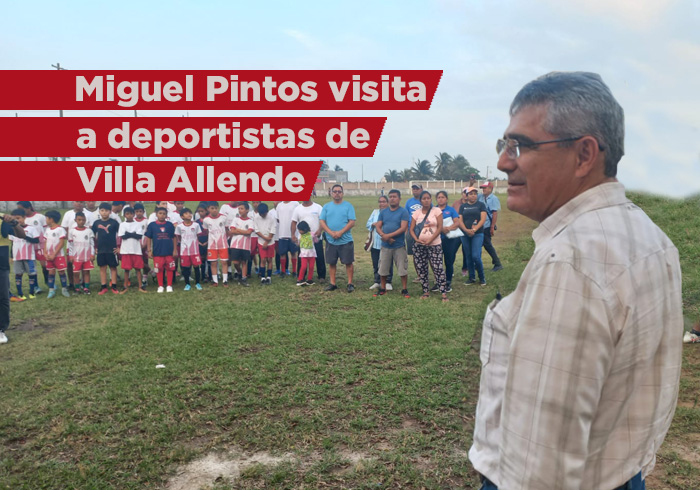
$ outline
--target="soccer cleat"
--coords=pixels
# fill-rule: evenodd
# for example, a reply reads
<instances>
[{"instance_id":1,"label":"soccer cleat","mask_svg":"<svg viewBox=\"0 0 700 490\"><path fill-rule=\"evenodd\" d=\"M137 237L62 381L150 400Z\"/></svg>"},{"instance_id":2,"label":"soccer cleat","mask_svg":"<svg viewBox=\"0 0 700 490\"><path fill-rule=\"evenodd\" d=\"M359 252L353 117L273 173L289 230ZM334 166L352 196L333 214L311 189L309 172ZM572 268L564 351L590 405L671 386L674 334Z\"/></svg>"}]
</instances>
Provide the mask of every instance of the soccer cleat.
<instances>
[{"instance_id":1,"label":"soccer cleat","mask_svg":"<svg viewBox=\"0 0 700 490\"><path fill-rule=\"evenodd\" d=\"M16 297L20 300L18 301L23 301L27 300L27 297L23 295L22 296L18 296Z\"/></svg>"},{"instance_id":2,"label":"soccer cleat","mask_svg":"<svg viewBox=\"0 0 700 490\"><path fill-rule=\"evenodd\" d=\"M42 289L41 289L37 286L35 289L35 294L37 295L44 292L43 291Z\"/></svg>"},{"instance_id":3,"label":"soccer cleat","mask_svg":"<svg viewBox=\"0 0 700 490\"><path fill-rule=\"evenodd\" d=\"M189 291L191 290L191 286L192 285L188 284L184 287L184 291Z\"/></svg>"},{"instance_id":4,"label":"soccer cleat","mask_svg":"<svg viewBox=\"0 0 700 490\"><path fill-rule=\"evenodd\" d=\"M325 291L333 291L338 289L337 285L333 284L328 284L330 285L326 286Z\"/></svg>"},{"instance_id":5,"label":"soccer cleat","mask_svg":"<svg viewBox=\"0 0 700 490\"><path fill-rule=\"evenodd\" d=\"M164 293L165 290L163 286L159 286L157 290L157 293Z\"/></svg>"},{"instance_id":6,"label":"soccer cleat","mask_svg":"<svg viewBox=\"0 0 700 490\"><path fill-rule=\"evenodd\" d=\"M250 285L247 280L247 278L241 278L239 281L239 285L245 287L249 287Z\"/></svg>"},{"instance_id":7,"label":"soccer cleat","mask_svg":"<svg viewBox=\"0 0 700 490\"><path fill-rule=\"evenodd\" d=\"M311 286L315 284L313 280L309 280L305 281L305 286Z\"/></svg>"},{"instance_id":8,"label":"soccer cleat","mask_svg":"<svg viewBox=\"0 0 700 490\"><path fill-rule=\"evenodd\" d=\"M50 299L55 297L56 295L56 289L54 288L55 289L50 289L47 298L49 298Z\"/></svg>"},{"instance_id":9,"label":"soccer cleat","mask_svg":"<svg viewBox=\"0 0 700 490\"><path fill-rule=\"evenodd\" d=\"M8 339L5 333L1 331L0 332L0 344L4 344L8 342Z\"/></svg>"},{"instance_id":10,"label":"soccer cleat","mask_svg":"<svg viewBox=\"0 0 700 490\"><path fill-rule=\"evenodd\" d=\"M492 270L493 272L497 272L503 269L503 266L500 264L496 265L495 265Z\"/></svg>"},{"instance_id":11,"label":"soccer cleat","mask_svg":"<svg viewBox=\"0 0 700 490\"><path fill-rule=\"evenodd\" d=\"M90 289L88 287L84 287L83 290L83 294L86 295L90 295L91 293Z\"/></svg>"},{"instance_id":12,"label":"soccer cleat","mask_svg":"<svg viewBox=\"0 0 700 490\"><path fill-rule=\"evenodd\" d=\"M354 292L355 288L355 286L351 283L347 285L347 292L350 293Z\"/></svg>"},{"instance_id":13,"label":"soccer cleat","mask_svg":"<svg viewBox=\"0 0 700 490\"><path fill-rule=\"evenodd\" d=\"M24 301L22 299L14 295L10 297L10 301L13 302L20 302Z\"/></svg>"},{"instance_id":14,"label":"soccer cleat","mask_svg":"<svg viewBox=\"0 0 700 490\"><path fill-rule=\"evenodd\" d=\"M376 282L371 286L370 285L369 290L374 290L380 288L380 284Z\"/></svg>"},{"instance_id":15,"label":"soccer cleat","mask_svg":"<svg viewBox=\"0 0 700 490\"><path fill-rule=\"evenodd\" d=\"M382 296L386 294L386 289L379 288L373 293L373 297L377 297Z\"/></svg>"},{"instance_id":16,"label":"soccer cleat","mask_svg":"<svg viewBox=\"0 0 700 490\"><path fill-rule=\"evenodd\" d=\"M691 331L686 331L683 338L683 343L700 343L700 335L698 335Z\"/></svg>"},{"instance_id":17,"label":"soccer cleat","mask_svg":"<svg viewBox=\"0 0 700 490\"><path fill-rule=\"evenodd\" d=\"M166 291L168 293L172 293L173 291L173 290L172 286L167 286Z\"/></svg>"},{"instance_id":18,"label":"soccer cleat","mask_svg":"<svg viewBox=\"0 0 700 490\"><path fill-rule=\"evenodd\" d=\"M102 288L98 294L99 295L105 295L107 292L107 288Z\"/></svg>"},{"instance_id":19,"label":"soccer cleat","mask_svg":"<svg viewBox=\"0 0 700 490\"><path fill-rule=\"evenodd\" d=\"M386 286L386 290L388 291L392 291L393 289L393 287L391 283L387 283Z\"/></svg>"},{"instance_id":20,"label":"soccer cleat","mask_svg":"<svg viewBox=\"0 0 700 490\"><path fill-rule=\"evenodd\" d=\"M405 298L410 298L410 295L407 289L403 289L401 292L401 295Z\"/></svg>"},{"instance_id":21,"label":"soccer cleat","mask_svg":"<svg viewBox=\"0 0 700 490\"><path fill-rule=\"evenodd\" d=\"M36 296L32 294L29 294L28 297L28 299L36 299Z\"/></svg>"},{"instance_id":22,"label":"soccer cleat","mask_svg":"<svg viewBox=\"0 0 700 490\"><path fill-rule=\"evenodd\" d=\"M306 286L306 282L302 280L296 282L296 286Z\"/></svg>"},{"instance_id":23,"label":"soccer cleat","mask_svg":"<svg viewBox=\"0 0 700 490\"><path fill-rule=\"evenodd\" d=\"M266 278L264 277L263 276L260 280L261 285L265 285L266 283Z\"/></svg>"},{"instance_id":24,"label":"soccer cleat","mask_svg":"<svg viewBox=\"0 0 700 490\"><path fill-rule=\"evenodd\" d=\"M120 294L118 288L117 290L116 286L112 286L111 288L111 292L114 294Z\"/></svg>"},{"instance_id":25,"label":"soccer cleat","mask_svg":"<svg viewBox=\"0 0 700 490\"><path fill-rule=\"evenodd\" d=\"M201 285L202 284L197 283L196 285L195 283L195 287L198 291L202 291L203 289Z\"/></svg>"}]
</instances>

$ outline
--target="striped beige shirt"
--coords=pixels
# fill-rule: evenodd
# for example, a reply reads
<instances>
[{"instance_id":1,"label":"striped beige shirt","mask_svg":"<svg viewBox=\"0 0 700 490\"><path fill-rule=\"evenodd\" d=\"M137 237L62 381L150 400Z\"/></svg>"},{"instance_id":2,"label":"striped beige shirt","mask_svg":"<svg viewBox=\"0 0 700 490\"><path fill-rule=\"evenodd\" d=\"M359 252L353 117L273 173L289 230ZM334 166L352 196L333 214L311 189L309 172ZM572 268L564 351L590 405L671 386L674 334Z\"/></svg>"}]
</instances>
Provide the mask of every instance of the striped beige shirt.
<instances>
[{"instance_id":1,"label":"striped beige shirt","mask_svg":"<svg viewBox=\"0 0 700 490\"><path fill-rule=\"evenodd\" d=\"M513 294L489 305L483 326L480 356L482 369L473 443L468 456L476 469L504 490L555 490L570 489L613 490L641 471L644 477L652 470L657 452L671 423L677 400L681 364L683 331L680 264L677 249L644 212L626 198L623 186L617 182L602 184L574 198L545 220L533 233L536 249Z\"/></svg>"}]
</instances>

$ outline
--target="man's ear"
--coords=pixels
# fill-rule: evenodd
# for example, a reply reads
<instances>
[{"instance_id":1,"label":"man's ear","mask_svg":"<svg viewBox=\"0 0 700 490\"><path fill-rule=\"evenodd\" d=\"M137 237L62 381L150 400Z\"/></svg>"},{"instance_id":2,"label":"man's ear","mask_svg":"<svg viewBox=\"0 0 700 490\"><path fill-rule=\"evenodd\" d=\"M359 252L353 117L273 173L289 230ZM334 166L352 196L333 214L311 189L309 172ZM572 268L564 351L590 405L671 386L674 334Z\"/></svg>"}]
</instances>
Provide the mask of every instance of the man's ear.
<instances>
[{"instance_id":1,"label":"man's ear","mask_svg":"<svg viewBox=\"0 0 700 490\"><path fill-rule=\"evenodd\" d=\"M604 171L604 162L603 164L604 155L601 151L597 140L592 136L585 136L578 141L574 143L576 150L576 165L575 176L579 178L583 178L588 176L600 166L600 170Z\"/></svg>"}]
</instances>

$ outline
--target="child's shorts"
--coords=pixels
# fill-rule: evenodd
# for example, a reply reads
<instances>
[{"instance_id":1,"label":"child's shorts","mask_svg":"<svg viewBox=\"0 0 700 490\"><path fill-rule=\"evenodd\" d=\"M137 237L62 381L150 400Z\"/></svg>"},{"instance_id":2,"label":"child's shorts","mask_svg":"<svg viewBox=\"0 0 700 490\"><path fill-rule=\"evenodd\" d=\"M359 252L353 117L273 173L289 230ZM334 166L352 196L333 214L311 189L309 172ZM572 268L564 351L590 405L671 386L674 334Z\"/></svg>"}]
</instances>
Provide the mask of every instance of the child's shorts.
<instances>
[{"instance_id":1,"label":"child's shorts","mask_svg":"<svg viewBox=\"0 0 700 490\"><path fill-rule=\"evenodd\" d=\"M58 256L51 260L47 260L46 265L47 270L55 270L62 271L67 269L67 264L65 256Z\"/></svg>"},{"instance_id":2,"label":"child's shorts","mask_svg":"<svg viewBox=\"0 0 700 490\"><path fill-rule=\"evenodd\" d=\"M245 249L231 248L229 252L230 257L232 261L241 262L247 262L250 260L251 256L250 250Z\"/></svg>"},{"instance_id":3,"label":"child's shorts","mask_svg":"<svg viewBox=\"0 0 700 490\"><path fill-rule=\"evenodd\" d=\"M116 255L113 253L110 252L106 253L97 253L97 266L102 267L107 266L111 268L116 268L119 264Z\"/></svg>"},{"instance_id":4,"label":"child's shorts","mask_svg":"<svg viewBox=\"0 0 700 490\"><path fill-rule=\"evenodd\" d=\"M36 274L35 260L15 260L13 264L14 272L17 275L25 274L32 275Z\"/></svg>"},{"instance_id":5,"label":"child's shorts","mask_svg":"<svg viewBox=\"0 0 700 490\"><path fill-rule=\"evenodd\" d=\"M202 263L200 255L184 255L180 257L180 262L182 267L189 267L193 265L199 267Z\"/></svg>"},{"instance_id":6,"label":"child's shorts","mask_svg":"<svg viewBox=\"0 0 700 490\"><path fill-rule=\"evenodd\" d=\"M264 242L260 241L258 243L258 249L261 259L270 258L274 258L275 256L275 247L274 243L271 243L266 249L262 247L263 243Z\"/></svg>"},{"instance_id":7,"label":"child's shorts","mask_svg":"<svg viewBox=\"0 0 700 490\"><path fill-rule=\"evenodd\" d=\"M93 265L92 261L74 261L73 264L73 270L74 272L85 271L89 271L94 269L94 265Z\"/></svg>"},{"instance_id":8,"label":"child's shorts","mask_svg":"<svg viewBox=\"0 0 700 490\"><path fill-rule=\"evenodd\" d=\"M251 238L251 255L254 256L258 254L258 238L259 237L255 236Z\"/></svg>"},{"instance_id":9,"label":"child's shorts","mask_svg":"<svg viewBox=\"0 0 700 490\"><path fill-rule=\"evenodd\" d=\"M176 269L176 265L175 261L172 256L157 256L153 258L154 265L153 269L156 274L160 273L164 270L170 271L174 271Z\"/></svg>"},{"instance_id":10,"label":"child's shorts","mask_svg":"<svg viewBox=\"0 0 700 490\"><path fill-rule=\"evenodd\" d=\"M207 252L207 261L226 260L226 262L229 258L228 249L213 249L209 248Z\"/></svg>"},{"instance_id":11,"label":"child's shorts","mask_svg":"<svg viewBox=\"0 0 700 490\"><path fill-rule=\"evenodd\" d=\"M144 267L143 255L135 254L125 254L121 256L121 265L123 270L143 269Z\"/></svg>"}]
</instances>

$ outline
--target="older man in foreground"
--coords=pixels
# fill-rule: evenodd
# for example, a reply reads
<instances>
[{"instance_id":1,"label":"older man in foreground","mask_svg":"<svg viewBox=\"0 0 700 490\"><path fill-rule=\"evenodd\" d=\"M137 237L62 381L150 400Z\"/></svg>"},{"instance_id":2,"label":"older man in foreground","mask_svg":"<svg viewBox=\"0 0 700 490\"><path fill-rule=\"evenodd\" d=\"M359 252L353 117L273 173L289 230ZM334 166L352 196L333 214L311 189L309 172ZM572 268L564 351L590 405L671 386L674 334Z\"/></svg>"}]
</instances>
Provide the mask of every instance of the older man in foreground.
<instances>
[{"instance_id":1,"label":"older man in foreground","mask_svg":"<svg viewBox=\"0 0 700 490\"><path fill-rule=\"evenodd\" d=\"M681 363L683 329L679 256L675 246L644 212L626 198L623 186L616 180L617 165L624 152L624 117L622 109L598 74L576 72L547 74L527 84L516 96L510 108L510 124L497 144L499 170L508 174L508 208L541 223L533 233L536 249L513 293L489 305L483 326L481 349L482 373L473 444L468 455L482 477L484 489L518 490L575 489L642 489L671 423L677 400Z\"/></svg>"}]
</instances>

